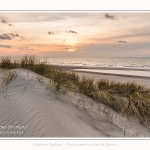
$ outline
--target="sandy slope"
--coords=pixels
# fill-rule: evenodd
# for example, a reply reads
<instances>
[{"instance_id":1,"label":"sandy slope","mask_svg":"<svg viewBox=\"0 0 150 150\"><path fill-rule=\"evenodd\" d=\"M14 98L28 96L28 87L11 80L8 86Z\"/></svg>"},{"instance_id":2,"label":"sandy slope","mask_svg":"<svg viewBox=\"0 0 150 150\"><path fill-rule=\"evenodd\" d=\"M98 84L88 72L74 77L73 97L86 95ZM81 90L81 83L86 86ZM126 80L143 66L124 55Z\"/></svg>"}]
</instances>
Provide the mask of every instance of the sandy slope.
<instances>
[{"instance_id":1,"label":"sandy slope","mask_svg":"<svg viewBox=\"0 0 150 150\"><path fill-rule=\"evenodd\" d=\"M48 79L40 78L38 75L27 70L23 70L19 69L21 70L17 70L18 76L14 79L5 87L1 87L0 92L0 137L107 137L140 136L150 136L150 134L147 129L132 120L132 122L127 120L103 105L99 105L92 100L82 95L74 93L70 93L56 92L52 86L47 87L49 84ZM42 79L44 81L38 81Z\"/></svg>"}]
</instances>

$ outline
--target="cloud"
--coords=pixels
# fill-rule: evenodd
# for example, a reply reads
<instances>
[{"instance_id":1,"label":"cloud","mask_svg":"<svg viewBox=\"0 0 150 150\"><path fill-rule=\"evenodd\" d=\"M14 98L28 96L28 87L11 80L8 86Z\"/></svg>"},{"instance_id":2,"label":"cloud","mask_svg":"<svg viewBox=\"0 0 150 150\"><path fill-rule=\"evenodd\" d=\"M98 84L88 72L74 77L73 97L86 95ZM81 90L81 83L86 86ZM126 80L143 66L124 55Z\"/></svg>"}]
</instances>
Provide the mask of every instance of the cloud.
<instances>
[{"instance_id":1,"label":"cloud","mask_svg":"<svg viewBox=\"0 0 150 150\"><path fill-rule=\"evenodd\" d=\"M17 34L12 33L8 33L13 37L19 37L19 34L15 33Z\"/></svg>"},{"instance_id":2,"label":"cloud","mask_svg":"<svg viewBox=\"0 0 150 150\"><path fill-rule=\"evenodd\" d=\"M10 45L0 45L0 48L12 48L12 46Z\"/></svg>"},{"instance_id":3,"label":"cloud","mask_svg":"<svg viewBox=\"0 0 150 150\"><path fill-rule=\"evenodd\" d=\"M72 30L69 30L65 32L69 33L78 34L77 32Z\"/></svg>"},{"instance_id":4,"label":"cloud","mask_svg":"<svg viewBox=\"0 0 150 150\"><path fill-rule=\"evenodd\" d=\"M22 50L27 51L25 50L30 51L35 50L35 49L27 47L20 47L17 49Z\"/></svg>"},{"instance_id":5,"label":"cloud","mask_svg":"<svg viewBox=\"0 0 150 150\"><path fill-rule=\"evenodd\" d=\"M65 50L73 49L72 46L68 45L62 49L66 49Z\"/></svg>"},{"instance_id":6,"label":"cloud","mask_svg":"<svg viewBox=\"0 0 150 150\"><path fill-rule=\"evenodd\" d=\"M14 26L12 24L8 24L10 26Z\"/></svg>"},{"instance_id":7,"label":"cloud","mask_svg":"<svg viewBox=\"0 0 150 150\"><path fill-rule=\"evenodd\" d=\"M6 18L1 18L1 22L5 24L6 23L7 25L8 21Z\"/></svg>"},{"instance_id":8,"label":"cloud","mask_svg":"<svg viewBox=\"0 0 150 150\"><path fill-rule=\"evenodd\" d=\"M21 36L18 36L23 40L25 40L25 37Z\"/></svg>"},{"instance_id":9,"label":"cloud","mask_svg":"<svg viewBox=\"0 0 150 150\"><path fill-rule=\"evenodd\" d=\"M105 18L112 20L116 20L117 18L116 19L115 15L105 14Z\"/></svg>"},{"instance_id":10,"label":"cloud","mask_svg":"<svg viewBox=\"0 0 150 150\"><path fill-rule=\"evenodd\" d=\"M48 32L49 35L54 34L54 32L50 32L52 31Z\"/></svg>"},{"instance_id":11,"label":"cloud","mask_svg":"<svg viewBox=\"0 0 150 150\"><path fill-rule=\"evenodd\" d=\"M12 40L13 38L8 34L4 34L0 35L0 40Z\"/></svg>"},{"instance_id":12,"label":"cloud","mask_svg":"<svg viewBox=\"0 0 150 150\"><path fill-rule=\"evenodd\" d=\"M10 22L9 24L9 20L5 17L1 17L0 20L0 22L4 24L8 24L9 26L13 26Z\"/></svg>"},{"instance_id":13,"label":"cloud","mask_svg":"<svg viewBox=\"0 0 150 150\"><path fill-rule=\"evenodd\" d=\"M0 35L0 40L11 40L15 38L16 37L21 37L19 38L24 39L24 37L23 37L16 33L17 34L11 33L7 33L9 34L4 34Z\"/></svg>"},{"instance_id":14,"label":"cloud","mask_svg":"<svg viewBox=\"0 0 150 150\"><path fill-rule=\"evenodd\" d=\"M127 43L127 41L119 40L121 41L117 41L120 43Z\"/></svg>"},{"instance_id":15,"label":"cloud","mask_svg":"<svg viewBox=\"0 0 150 150\"><path fill-rule=\"evenodd\" d=\"M13 20L13 22L17 23L22 22L56 22L67 20L71 18L76 20L79 19L79 20L85 18L83 19L92 18L93 20L93 16L95 18L99 17L99 14L97 13L76 13L72 12L68 13L70 12L65 13L61 12L60 13L58 12L47 12L39 13L41 12L36 13L32 12L31 14L31 12L21 13L16 12L12 12L10 13L3 13L4 16L10 18L14 19Z\"/></svg>"}]
</instances>

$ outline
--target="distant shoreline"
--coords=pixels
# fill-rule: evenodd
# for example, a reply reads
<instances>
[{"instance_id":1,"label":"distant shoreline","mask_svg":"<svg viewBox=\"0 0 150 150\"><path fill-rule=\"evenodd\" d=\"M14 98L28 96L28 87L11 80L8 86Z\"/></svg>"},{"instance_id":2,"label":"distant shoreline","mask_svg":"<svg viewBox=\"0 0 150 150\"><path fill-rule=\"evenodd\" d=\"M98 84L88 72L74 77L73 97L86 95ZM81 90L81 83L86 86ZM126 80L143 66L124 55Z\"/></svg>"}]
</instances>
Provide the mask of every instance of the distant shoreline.
<instances>
[{"instance_id":1,"label":"distant shoreline","mask_svg":"<svg viewBox=\"0 0 150 150\"><path fill-rule=\"evenodd\" d=\"M133 68L129 68L119 67L98 67L92 66L94 67L90 66L66 66L68 65L64 66L57 65L53 65L51 66L58 67L62 68L66 70L81 69L94 69L109 70L123 70L138 71L150 71L150 69L144 69L136 68L138 69Z\"/></svg>"},{"instance_id":2,"label":"distant shoreline","mask_svg":"<svg viewBox=\"0 0 150 150\"><path fill-rule=\"evenodd\" d=\"M150 71L150 69L142 69L126 68L110 67L98 67L82 66L64 66L52 65L52 66L61 68L68 71L79 72L83 73L87 73L101 75L113 76L124 77L137 78L141 78L150 79L150 77L143 76L129 75L121 74L107 73L103 73L99 72L89 71L75 70L76 69L91 69L95 70L93 69L102 70L120 70L135 71Z\"/></svg>"}]
</instances>

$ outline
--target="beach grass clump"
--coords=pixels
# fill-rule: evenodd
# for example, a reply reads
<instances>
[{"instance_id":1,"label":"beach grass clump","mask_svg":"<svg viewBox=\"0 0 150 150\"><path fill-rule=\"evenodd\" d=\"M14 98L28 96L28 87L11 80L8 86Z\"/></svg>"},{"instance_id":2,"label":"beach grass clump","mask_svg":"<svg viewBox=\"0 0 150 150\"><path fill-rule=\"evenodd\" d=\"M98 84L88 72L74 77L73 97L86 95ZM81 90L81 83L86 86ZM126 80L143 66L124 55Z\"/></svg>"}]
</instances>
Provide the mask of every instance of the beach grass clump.
<instances>
[{"instance_id":1,"label":"beach grass clump","mask_svg":"<svg viewBox=\"0 0 150 150\"><path fill-rule=\"evenodd\" d=\"M18 67L19 67L19 63L18 60L14 60L14 62L11 57L5 56L7 57L1 57L0 60L0 68L5 69L14 69Z\"/></svg>"},{"instance_id":2,"label":"beach grass clump","mask_svg":"<svg viewBox=\"0 0 150 150\"><path fill-rule=\"evenodd\" d=\"M129 83L130 82L124 83L119 83L111 82L110 84L110 88L115 92L117 93L118 91L118 93L128 97L130 97L130 96L135 94L136 93L142 93L146 91L146 89L144 89L144 86L138 85L137 84L133 82Z\"/></svg>"},{"instance_id":3,"label":"beach grass clump","mask_svg":"<svg viewBox=\"0 0 150 150\"><path fill-rule=\"evenodd\" d=\"M82 80L81 79L78 83L78 86L79 92L92 98L94 97L93 94L96 90L96 88L94 84L94 80L92 79L83 77Z\"/></svg>"},{"instance_id":4,"label":"beach grass clump","mask_svg":"<svg viewBox=\"0 0 150 150\"><path fill-rule=\"evenodd\" d=\"M124 101L119 97L112 95L107 92L103 91L105 90L100 90L98 86L96 85L98 84L94 84L94 79L88 78L83 77L79 82L78 85L79 92L89 97L94 99L96 101L100 103L102 103L112 108L119 113L121 113L123 108L124 108L125 104L125 101ZM104 81L101 85L108 87L107 83L109 83L109 80L108 82L107 80L106 85ZM104 86L103 89L105 88Z\"/></svg>"},{"instance_id":5,"label":"beach grass clump","mask_svg":"<svg viewBox=\"0 0 150 150\"><path fill-rule=\"evenodd\" d=\"M9 57L2 57L0 61L1 61L0 66L0 68L4 69L2 68L7 69L12 69L13 68L13 64L11 58Z\"/></svg>"},{"instance_id":6,"label":"beach grass clump","mask_svg":"<svg viewBox=\"0 0 150 150\"><path fill-rule=\"evenodd\" d=\"M17 75L16 71L12 70L7 70L3 69L1 72L0 81L1 79L1 86L7 85L11 80L17 76Z\"/></svg>"},{"instance_id":7,"label":"beach grass clump","mask_svg":"<svg viewBox=\"0 0 150 150\"><path fill-rule=\"evenodd\" d=\"M47 76L49 78L54 81L56 88L56 90L59 90L63 88L65 90L69 90L76 91L77 87L77 83L79 82L79 78L75 73L71 72L69 72L65 71L58 67L59 68L54 68L51 66L49 70L49 72Z\"/></svg>"},{"instance_id":8,"label":"beach grass clump","mask_svg":"<svg viewBox=\"0 0 150 150\"><path fill-rule=\"evenodd\" d=\"M98 100L97 101L101 103L106 105L107 106L108 106L116 111L116 112L121 113L122 113L123 108L124 109L126 102L124 100L119 97L115 96L105 92L100 92L100 95Z\"/></svg>"},{"instance_id":9,"label":"beach grass clump","mask_svg":"<svg viewBox=\"0 0 150 150\"><path fill-rule=\"evenodd\" d=\"M108 89L110 85L109 86L109 81L107 80L102 79L98 81L97 85L100 90L107 89Z\"/></svg>"},{"instance_id":10,"label":"beach grass clump","mask_svg":"<svg viewBox=\"0 0 150 150\"><path fill-rule=\"evenodd\" d=\"M35 56L31 56L33 55L29 56L26 55L21 58L20 59L20 67L23 68L30 69L34 69L35 66L37 62L37 58L36 60Z\"/></svg>"},{"instance_id":11,"label":"beach grass clump","mask_svg":"<svg viewBox=\"0 0 150 150\"><path fill-rule=\"evenodd\" d=\"M134 93L150 93L150 90L149 90L145 88L144 87L144 86L136 84L136 83L133 82L129 83L131 82L123 83L117 82L105 80L99 80L97 83L98 88L101 90L107 90L109 93L114 94L112 93L120 94L120 96L124 96L129 98L131 96L136 94Z\"/></svg>"},{"instance_id":12,"label":"beach grass clump","mask_svg":"<svg viewBox=\"0 0 150 150\"><path fill-rule=\"evenodd\" d=\"M97 88L98 86L99 90L103 90L103 92L108 94L111 95L107 103L103 102L104 103L112 108L118 112L118 109L124 115L128 117L132 117L131 116L136 118L142 123L149 126L150 118L150 89L146 88L145 87L132 82L133 83L118 83L109 81L99 80L97 83ZM112 106L109 104L110 100L112 100L112 96L117 96L119 101L116 104ZM114 104L117 99L114 99L116 100L112 103ZM117 110L115 107L113 106L117 106ZM104 87L100 86L103 85L104 85ZM103 98L100 99L103 100ZM119 99L120 97L120 101ZM121 107L121 111L120 109Z\"/></svg>"},{"instance_id":13,"label":"beach grass clump","mask_svg":"<svg viewBox=\"0 0 150 150\"><path fill-rule=\"evenodd\" d=\"M26 55L24 56L23 56L18 59L12 59L12 58L7 56L5 57L1 57L0 62L0 68L5 69L13 69L22 68L31 70L41 75L43 75L47 74L47 70L49 69L49 64L48 66L46 61L40 61L40 59L38 59L33 55Z\"/></svg>"},{"instance_id":14,"label":"beach grass clump","mask_svg":"<svg viewBox=\"0 0 150 150\"><path fill-rule=\"evenodd\" d=\"M141 123L147 125L145 126L150 126L150 98L149 94L147 95L142 95L138 93L138 95L136 95L137 93L136 94L130 97L126 103L124 110L123 108L124 114L125 115L128 117L132 116L137 118L140 122Z\"/></svg>"},{"instance_id":15,"label":"beach grass clump","mask_svg":"<svg viewBox=\"0 0 150 150\"><path fill-rule=\"evenodd\" d=\"M31 70L41 75L43 75L47 74L47 70L49 69L49 66L48 66L46 61L40 61L40 59L37 59L34 55L28 56L26 55L20 58L20 63L19 61L20 68L23 68Z\"/></svg>"}]
</instances>

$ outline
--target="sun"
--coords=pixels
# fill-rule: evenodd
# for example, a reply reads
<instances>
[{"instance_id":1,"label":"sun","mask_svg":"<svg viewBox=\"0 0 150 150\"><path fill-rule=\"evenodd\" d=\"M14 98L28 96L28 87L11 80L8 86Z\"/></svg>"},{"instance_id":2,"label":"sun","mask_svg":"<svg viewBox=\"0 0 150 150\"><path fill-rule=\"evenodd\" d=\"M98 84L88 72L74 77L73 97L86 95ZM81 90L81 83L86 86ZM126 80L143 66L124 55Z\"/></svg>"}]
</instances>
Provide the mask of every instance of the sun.
<instances>
[{"instance_id":1,"label":"sun","mask_svg":"<svg viewBox=\"0 0 150 150\"><path fill-rule=\"evenodd\" d=\"M70 52L71 52L75 51L72 49L67 50Z\"/></svg>"}]
</instances>

